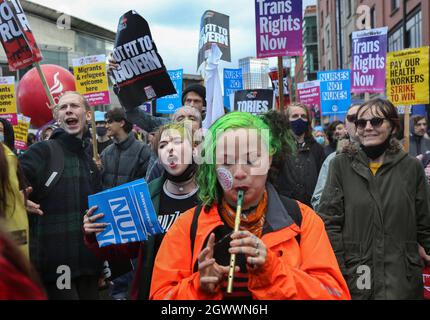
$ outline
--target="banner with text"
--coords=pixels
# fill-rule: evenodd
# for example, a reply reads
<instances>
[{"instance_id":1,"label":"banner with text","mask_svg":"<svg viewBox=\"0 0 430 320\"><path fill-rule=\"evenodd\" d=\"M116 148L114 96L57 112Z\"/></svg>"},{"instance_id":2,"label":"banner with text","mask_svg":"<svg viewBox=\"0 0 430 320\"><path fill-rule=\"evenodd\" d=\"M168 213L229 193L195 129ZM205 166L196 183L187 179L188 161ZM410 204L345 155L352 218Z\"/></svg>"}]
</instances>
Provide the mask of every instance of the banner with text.
<instances>
[{"instance_id":1,"label":"banner with text","mask_svg":"<svg viewBox=\"0 0 430 320\"><path fill-rule=\"evenodd\" d=\"M303 56L302 37L302 25L303 15L302 0L255 0L256 27L257 58L263 58L281 56Z\"/></svg>"},{"instance_id":2,"label":"banner with text","mask_svg":"<svg viewBox=\"0 0 430 320\"><path fill-rule=\"evenodd\" d=\"M17 107L15 91L15 77L0 77L0 117L6 119L14 126L18 124L17 113Z\"/></svg>"},{"instance_id":3,"label":"banner with text","mask_svg":"<svg viewBox=\"0 0 430 320\"><path fill-rule=\"evenodd\" d=\"M9 68L12 71L19 70L31 65L36 62L41 61L43 57L37 45L29 24L28 20L20 3L19 0L8 1L4 0L0 0L0 38L8 60Z\"/></svg>"},{"instance_id":4,"label":"banner with text","mask_svg":"<svg viewBox=\"0 0 430 320\"><path fill-rule=\"evenodd\" d=\"M322 116L346 113L351 103L351 78L350 80L351 70L337 70L335 71L326 71L318 72L318 79L320 82L321 108Z\"/></svg>"},{"instance_id":5,"label":"banner with text","mask_svg":"<svg viewBox=\"0 0 430 320\"><path fill-rule=\"evenodd\" d=\"M121 244L133 242L141 242L148 239L148 235L156 235L164 232L159 223L154 209L152 203L147 183L144 179L139 179L96 194L88 197L88 203L89 207L96 206L98 207L95 214L104 213L104 216L98 221L106 224L105 230L97 234L96 238L100 247L116 244Z\"/></svg>"},{"instance_id":6,"label":"banner with text","mask_svg":"<svg viewBox=\"0 0 430 320\"><path fill-rule=\"evenodd\" d=\"M182 106L182 98L183 76L183 69L176 70L172 70L168 71L171 80L176 91L176 93L172 95L165 96L159 99L157 99L156 104L157 113L166 114L171 114L175 112L175 111Z\"/></svg>"},{"instance_id":7,"label":"banner with text","mask_svg":"<svg viewBox=\"0 0 430 320\"><path fill-rule=\"evenodd\" d=\"M243 80L242 69L224 69L224 106L230 110L231 110L230 99L230 95L234 94L236 91L244 89L243 88Z\"/></svg>"},{"instance_id":8,"label":"banner with text","mask_svg":"<svg viewBox=\"0 0 430 320\"><path fill-rule=\"evenodd\" d=\"M112 71L113 79L116 84L115 93L117 94L122 106L128 110L135 108L147 101L175 93L175 90L152 37L148 23L144 18L134 11L130 11L121 16L118 26L113 54L113 57L119 65L118 69Z\"/></svg>"},{"instance_id":9,"label":"banner with text","mask_svg":"<svg viewBox=\"0 0 430 320\"><path fill-rule=\"evenodd\" d=\"M408 49L395 52L389 52L387 55L387 66L386 70L387 82L387 90L386 94L388 99L396 106L403 105L408 105L429 104L429 47Z\"/></svg>"},{"instance_id":10,"label":"banner with text","mask_svg":"<svg viewBox=\"0 0 430 320\"><path fill-rule=\"evenodd\" d=\"M199 39L199 46L197 68L198 69L208 56L212 44L217 44L222 53L221 60L231 62L230 32L229 27L229 16L210 10L206 10L201 19Z\"/></svg>"},{"instance_id":11,"label":"banner with text","mask_svg":"<svg viewBox=\"0 0 430 320\"><path fill-rule=\"evenodd\" d=\"M27 138L30 125L31 118L25 116L21 114L18 114L17 119L18 117L18 122L16 126L14 126L15 148L15 149L20 150L26 150L28 147L27 142Z\"/></svg>"},{"instance_id":12,"label":"banner with text","mask_svg":"<svg viewBox=\"0 0 430 320\"><path fill-rule=\"evenodd\" d=\"M297 97L298 101L306 105L313 114L314 119L321 119L321 109L320 105L321 101L320 92L320 81L316 80L317 81L310 81L297 84L297 93L298 93Z\"/></svg>"},{"instance_id":13,"label":"banner with text","mask_svg":"<svg viewBox=\"0 0 430 320\"><path fill-rule=\"evenodd\" d=\"M382 28L352 32L352 80L351 91L358 94L363 93L385 93L385 87L387 43L387 35L388 27L384 27Z\"/></svg>"},{"instance_id":14,"label":"banner with text","mask_svg":"<svg viewBox=\"0 0 430 320\"><path fill-rule=\"evenodd\" d=\"M90 56L77 59L73 59L73 67L76 86L76 90L83 95L84 95L90 105L93 106L106 104L110 104L109 89L106 67L106 55L97 55L95 56Z\"/></svg>"},{"instance_id":15,"label":"banner with text","mask_svg":"<svg viewBox=\"0 0 430 320\"><path fill-rule=\"evenodd\" d=\"M256 89L254 90L241 90L235 92L234 103L234 111L246 112L250 113L254 115L258 115L263 114L273 109L274 99L274 94L273 90L267 89Z\"/></svg>"}]
</instances>

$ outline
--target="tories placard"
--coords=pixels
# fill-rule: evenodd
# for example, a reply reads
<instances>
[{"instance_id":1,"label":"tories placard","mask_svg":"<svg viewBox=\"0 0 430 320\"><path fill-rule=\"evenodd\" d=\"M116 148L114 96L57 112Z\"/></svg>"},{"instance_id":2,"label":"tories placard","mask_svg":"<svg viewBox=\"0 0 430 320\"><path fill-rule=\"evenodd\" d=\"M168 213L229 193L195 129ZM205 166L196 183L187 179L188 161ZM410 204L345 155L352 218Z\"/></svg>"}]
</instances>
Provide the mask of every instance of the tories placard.
<instances>
[{"instance_id":1,"label":"tories placard","mask_svg":"<svg viewBox=\"0 0 430 320\"><path fill-rule=\"evenodd\" d=\"M257 54L257 58L263 58L281 56L299 56L303 55L302 38L302 23L303 17L302 10L302 0L255 0L256 30Z\"/></svg>"},{"instance_id":2,"label":"tories placard","mask_svg":"<svg viewBox=\"0 0 430 320\"><path fill-rule=\"evenodd\" d=\"M0 38L8 60L9 68L12 71L19 70L31 65L36 62L41 61L43 57L37 45L29 24L28 20L21 5L19 0L8 1L6 0L0 0Z\"/></svg>"},{"instance_id":3,"label":"tories placard","mask_svg":"<svg viewBox=\"0 0 430 320\"><path fill-rule=\"evenodd\" d=\"M148 238L148 234L155 235L164 232L159 223L154 209L152 204L147 182L143 179L139 179L88 197L88 203L89 207L96 206L98 207L95 214L102 213L105 215L97 222L108 224L103 232L97 234L96 238L100 247L116 244L120 244L143 241Z\"/></svg>"},{"instance_id":4,"label":"tories placard","mask_svg":"<svg viewBox=\"0 0 430 320\"><path fill-rule=\"evenodd\" d=\"M404 105L408 105L429 104L429 47L422 47L387 53L387 66L386 70L387 80L387 97L395 106Z\"/></svg>"},{"instance_id":5,"label":"tories placard","mask_svg":"<svg viewBox=\"0 0 430 320\"><path fill-rule=\"evenodd\" d=\"M17 113L15 89L15 77L0 77L0 117L8 120L14 126L18 124Z\"/></svg>"},{"instance_id":6,"label":"tories placard","mask_svg":"<svg viewBox=\"0 0 430 320\"><path fill-rule=\"evenodd\" d=\"M118 63L119 67L111 72L116 85L115 91L121 103L127 110L134 109L146 101L172 94L176 92L165 67L162 59L153 40L148 23L144 18L134 11L129 11L121 17L118 26L113 55L114 60Z\"/></svg>"},{"instance_id":7,"label":"tories placard","mask_svg":"<svg viewBox=\"0 0 430 320\"><path fill-rule=\"evenodd\" d=\"M75 81L77 91L83 95L91 106L101 105L110 103L109 90L106 66L106 55L97 55L95 56L90 56L77 59L73 59L73 65Z\"/></svg>"},{"instance_id":8,"label":"tories placard","mask_svg":"<svg viewBox=\"0 0 430 320\"><path fill-rule=\"evenodd\" d=\"M254 90L241 90L235 92L234 103L234 111L246 112L250 113L254 115L258 115L263 114L273 109L274 98L274 94L273 90L267 89L256 89Z\"/></svg>"},{"instance_id":9,"label":"tories placard","mask_svg":"<svg viewBox=\"0 0 430 320\"><path fill-rule=\"evenodd\" d=\"M243 88L243 82L242 69L224 69L224 106L228 108L229 109L231 109L230 102L230 95L234 94L236 91L244 89Z\"/></svg>"},{"instance_id":10,"label":"tories placard","mask_svg":"<svg viewBox=\"0 0 430 320\"><path fill-rule=\"evenodd\" d=\"M351 88L350 70L337 70L335 71L326 71L318 72L317 76L320 83L321 107L322 115L334 115L344 113L346 113L351 103L351 95L350 86Z\"/></svg>"},{"instance_id":11,"label":"tories placard","mask_svg":"<svg viewBox=\"0 0 430 320\"><path fill-rule=\"evenodd\" d=\"M197 68L198 69L207 57L212 44L216 44L218 46L222 53L221 59L231 63L230 31L229 30L229 16L210 10L206 10L201 19L199 39L199 46Z\"/></svg>"},{"instance_id":12,"label":"tories placard","mask_svg":"<svg viewBox=\"0 0 430 320\"><path fill-rule=\"evenodd\" d=\"M352 78L351 91L355 93L385 93L385 77L386 73L385 69L386 65L387 41L387 35L388 27L381 28L352 32Z\"/></svg>"},{"instance_id":13,"label":"tories placard","mask_svg":"<svg viewBox=\"0 0 430 320\"><path fill-rule=\"evenodd\" d=\"M179 108L182 106L182 101L181 96L182 98L183 74L183 69L176 70L172 70L168 71L168 73L176 91L176 94L166 96L156 100L156 108L158 113L165 114L171 114L175 112Z\"/></svg>"}]
</instances>

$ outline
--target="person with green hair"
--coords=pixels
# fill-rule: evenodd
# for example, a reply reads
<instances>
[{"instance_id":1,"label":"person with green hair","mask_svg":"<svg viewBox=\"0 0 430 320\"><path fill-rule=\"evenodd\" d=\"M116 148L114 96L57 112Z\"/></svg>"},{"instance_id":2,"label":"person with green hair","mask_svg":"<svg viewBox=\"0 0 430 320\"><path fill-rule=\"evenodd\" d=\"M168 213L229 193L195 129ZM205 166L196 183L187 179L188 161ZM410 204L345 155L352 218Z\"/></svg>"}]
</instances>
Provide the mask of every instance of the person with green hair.
<instances>
[{"instance_id":1,"label":"person with green hair","mask_svg":"<svg viewBox=\"0 0 430 320\"><path fill-rule=\"evenodd\" d=\"M197 176L201 205L182 214L166 234L156 257L152 276L150 298L167 300L232 299L349 299L350 295L337 263L322 221L312 209L296 201L279 195L275 188L266 180L272 159L282 148L280 141L273 137L267 124L261 119L247 113L233 112L217 120L206 133ZM231 254L236 254L236 266L234 270L233 292L229 294L225 288ZM239 196L244 192L239 232L234 232L234 222Z\"/></svg>"}]
</instances>

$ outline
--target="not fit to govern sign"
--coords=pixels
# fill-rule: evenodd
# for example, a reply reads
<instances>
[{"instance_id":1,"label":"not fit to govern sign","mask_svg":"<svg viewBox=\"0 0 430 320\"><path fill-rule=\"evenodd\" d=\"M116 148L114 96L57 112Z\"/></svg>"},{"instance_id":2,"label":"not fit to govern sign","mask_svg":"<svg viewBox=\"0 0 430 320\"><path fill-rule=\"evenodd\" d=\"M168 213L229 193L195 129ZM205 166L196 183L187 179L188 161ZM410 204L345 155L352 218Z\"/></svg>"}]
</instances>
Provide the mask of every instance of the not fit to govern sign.
<instances>
[{"instance_id":1,"label":"not fit to govern sign","mask_svg":"<svg viewBox=\"0 0 430 320\"><path fill-rule=\"evenodd\" d=\"M395 106L404 105L408 105L429 104L429 47L422 47L387 53L387 66L386 70L387 76L387 97Z\"/></svg>"},{"instance_id":2,"label":"not fit to govern sign","mask_svg":"<svg viewBox=\"0 0 430 320\"><path fill-rule=\"evenodd\" d=\"M350 70L339 70L335 71L326 71L318 72L318 79L320 82L321 106L322 115L333 115L342 113L346 113L351 103L351 95L350 88L351 84L350 77Z\"/></svg>"},{"instance_id":3,"label":"not fit to govern sign","mask_svg":"<svg viewBox=\"0 0 430 320\"><path fill-rule=\"evenodd\" d=\"M255 0L256 24L257 58L263 58L281 56L300 56L303 54L302 41L302 0L287 1L267 0Z\"/></svg>"},{"instance_id":4,"label":"not fit to govern sign","mask_svg":"<svg viewBox=\"0 0 430 320\"><path fill-rule=\"evenodd\" d=\"M105 60L106 60L105 55L98 55L96 56L90 56L77 59L73 59L73 65L76 87L77 91L83 95L91 106L101 105L110 103L108 83Z\"/></svg>"}]
</instances>

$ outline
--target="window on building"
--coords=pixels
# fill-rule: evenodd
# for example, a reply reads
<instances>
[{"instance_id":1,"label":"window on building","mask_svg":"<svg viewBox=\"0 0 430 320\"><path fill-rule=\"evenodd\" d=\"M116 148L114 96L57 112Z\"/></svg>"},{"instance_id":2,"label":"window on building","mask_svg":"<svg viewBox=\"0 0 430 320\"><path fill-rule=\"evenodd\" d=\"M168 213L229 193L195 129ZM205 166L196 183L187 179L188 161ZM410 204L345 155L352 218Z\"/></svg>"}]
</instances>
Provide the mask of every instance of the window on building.
<instances>
[{"instance_id":1,"label":"window on building","mask_svg":"<svg viewBox=\"0 0 430 320\"><path fill-rule=\"evenodd\" d=\"M68 62L68 52L62 51L55 51L41 49L44 58L42 63L45 64L53 64L61 66L66 69L70 68L69 67Z\"/></svg>"},{"instance_id":2,"label":"window on building","mask_svg":"<svg viewBox=\"0 0 430 320\"><path fill-rule=\"evenodd\" d=\"M75 38L75 42L76 52L80 53L82 56L86 56L100 54L108 54L113 48L113 44L109 42L102 39L91 36L84 34L77 33Z\"/></svg>"},{"instance_id":3,"label":"window on building","mask_svg":"<svg viewBox=\"0 0 430 320\"><path fill-rule=\"evenodd\" d=\"M351 16L352 12L352 0L347 0L347 17L349 18Z\"/></svg>"},{"instance_id":4,"label":"window on building","mask_svg":"<svg viewBox=\"0 0 430 320\"><path fill-rule=\"evenodd\" d=\"M389 50L390 52L402 50L403 48L403 37L402 26L400 25L397 29L390 34L388 39L389 45Z\"/></svg>"},{"instance_id":5,"label":"window on building","mask_svg":"<svg viewBox=\"0 0 430 320\"><path fill-rule=\"evenodd\" d=\"M391 0L391 11L393 12L400 8L400 0Z\"/></svg>"},{"instance_id":6,"label":"window on building","mask_svg":"<svg viewBox=\"0 0 430 320\"><path fill-rule=\"evenodd\" d=\"M376 26L376 18L375 11L375 7L374 5L371 9L370 16L371 14L371 28L375 28Z\"/></svg>"},{"instance_id":7,"label":"window on building","mask_svg":"<svg viewBox=\"0 0 430 320\"><path fill-rule=\"evenodd\" d=\"M351 57L352 53L352 33L349 34L349 38L348 49L349 47L348 53L348 57Z\"/></svg>"},{"instance_id":8,"label":"window on building","mask_svg":"<svg viewBox=\"0 0 430 320\"><path fill-rule=\"evenodd\" d=\"M415 14L407 21L406 26L406 39L407 47L410 48L414 48L421 47L422 45L422 39L421 35L422 25L422 15L421 10Z\"/></svg>"},{"instance_id":9,"label":"window on building","mask_svg":"<svg viewBox=\"0 0 430 320\"><path fill-rule=\"evenodd\" d=\"M329 2L330 1L326 0L326 16L330 15L329 14L329 10L330 12L329 7Z\"/></svg>"},{"instance_id":10,"label":"window on building","mask_svg":"<svg viewBox=\"0 0 430 320\"><path fill-rule=\"evenodd\" d=\"M326 35L327 42L326 44L328 49L330 46L330 31L328 26L326 29Z\"/></svg>"}]
</instances>

